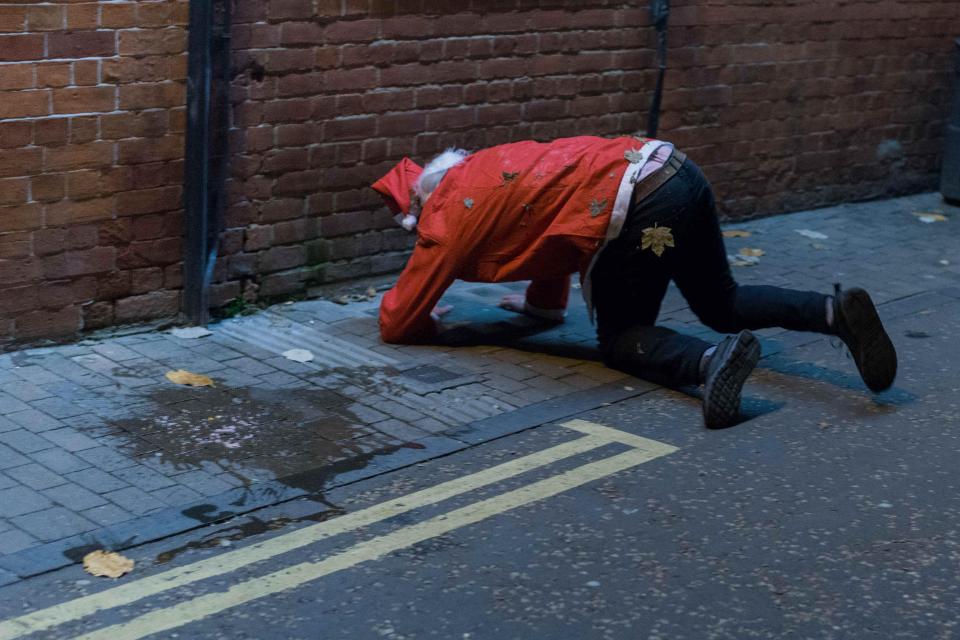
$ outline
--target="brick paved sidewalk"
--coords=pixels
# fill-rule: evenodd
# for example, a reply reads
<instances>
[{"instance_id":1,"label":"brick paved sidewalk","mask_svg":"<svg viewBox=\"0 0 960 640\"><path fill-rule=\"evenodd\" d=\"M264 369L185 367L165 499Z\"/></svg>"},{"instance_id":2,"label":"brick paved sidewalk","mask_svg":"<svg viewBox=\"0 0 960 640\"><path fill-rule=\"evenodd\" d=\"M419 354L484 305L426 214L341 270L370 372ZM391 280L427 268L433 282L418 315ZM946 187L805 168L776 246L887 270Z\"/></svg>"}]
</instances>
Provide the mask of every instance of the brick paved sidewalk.
<instances>
[{"instance_id":1,"label":"brick paved sidewalk","mask_svg":"<svg viewBox=\"0 0 960 640\"><path fill-rule=\"evenodd\" d=\"M474 285L459 282L444 299L455 305L449 342L460 346L391 347L377 341L376 300L341 305L324 299L278 305L260 313L212 325L210 336L184 340L164 331L88 339L74 345L29 349L0 356L0 584L77 559L89 548L126 546L305 494L321 499L324 489L649 390L654 387L600 366L582 301L575 300L566 324L552 328L531 324L494 307L502 293L522 290L522 285ZM881 304L936 290L960 297L960 209L944 206L936 193L886 201L842 206L736 224L753 235L727 240L731 255L746 246L766 251L755 266L734 268L739 281L829 291L833 281L868 287ZM669 290L660 321L685 331L707 335L674 289ZM766 329L765 355L823 337ZM191 388L171 384L163 375L177 368L211 376L215 388ZM289 360L280 354L294 348L311 350L316 359L305 364ZM925 225L913 212L937 210L949 220ZM810 230L827 237L811 238L796 231Z\"/></svg>"}]
</instances>

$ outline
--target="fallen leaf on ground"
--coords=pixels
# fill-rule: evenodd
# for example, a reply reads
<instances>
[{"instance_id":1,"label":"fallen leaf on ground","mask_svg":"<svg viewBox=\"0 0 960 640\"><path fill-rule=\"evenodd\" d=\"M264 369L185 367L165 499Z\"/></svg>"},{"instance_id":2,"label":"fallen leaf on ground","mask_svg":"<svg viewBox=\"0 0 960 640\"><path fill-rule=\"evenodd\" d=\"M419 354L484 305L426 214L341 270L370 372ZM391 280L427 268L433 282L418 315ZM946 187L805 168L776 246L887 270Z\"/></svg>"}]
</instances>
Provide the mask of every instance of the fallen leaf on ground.
<instances>
[{"instance_id":1,"label":"fallen leaf on ground","mask_svg":"<svg viewBox=\"0 0 960 640\"><path fill-rule=\"evenodd\" d=\"M826 248L826 245L824 245L820 243L811 243L811 247L815 249L821 250Z\"/></svg>"},{"instance_id":2,"label":"fallen leaf on ground","mask_svg":"<svg viewBox=\"0 0 960 640\"><path fill-rule=\"evenodd\" d=\"M741 238L749 237L752 235L750 231L739 229L733 229L721 232L723 236L728 238L743 237Z\"/></svg>"},{"instance_id":3,"label":"fallen leaf on ground","mask_svg":"<svg viewBox=\"0 0 960 640\"><path fill-rule=\"evenodd\" d=\"M291 349L281 353L285 358L297 362L304 363L312 361L315 358L311 351L304 349Z\"/></svg>"},{"instance_id":4,"label":"fallen leaf on ground","mask_svg":"<svg viewBox=\"0 0 960 640\"><path fill-rule=\"evenodd\" d=\"M83 557L83 565L85 570L90 574L95 576L117 578L131 571L134 567L134 561L117 553L102 550L98 550L89 553Z\"/></svg>"},{"instance_id":5,"label":"fallen leaf on ground","mask_svg":"<svg viewBox=\"0 0 960 640\"><path fill-rule=\"evenodd\" d=\"M911 213L918 218L920 222L927 223L942 222L947 221L947 217L941 213L934 211L927 212L921 211L915 211Z\"/></svg>"},{"instance_id":6,"label":"fallen leaf on ground","mask_svg":"<svg viewBox=\"0 0 960 640\"><path fill-rule=\"evenodd\" d=\"M817 231L806 229L795 229L795 232L805 237L816 240L821 240L829 238L827 235Z\"/></svg>"},{"instance_id":7,"label":"fallen leaf on ground","mask_svg":"<svg viewBox=\"0 0 960 640\"><path fill-rule=\"evenodd\" d=\"M744 247L739 250L739 254L742 256L753 257L759 257L765 255L765 251L761 249L757 248Z\"/></svg>"},{"instance_id":8,"label":"fallen leaf on ground","mask_svg":"<svg viewBox=\"0 0 960 640\"><path fill-rule=\"evenodd\" d=\"M178 384L198 387L203 386L214 386L213 380L207 376L190 372L182 369L175 371L170 371L165 374L165 377L172 382Z\"/></svg>"},{"instance_id":9,"label":"fallen leaf on ground","mask_svg":"<svg viewBox=\"0 0 960 640\"><path fill-rule=\"evenodd\" d=\"M195 339L212 335L212 332L205 328L206 327L186 327L173 329L170 333L175 337L183 339Z\"/></svg>"},{"instance_id":10,"label":"fallen leaf on ground","mask_svg":"<svg viewBox=\"0 0 960 640\"><path fill-rule=\"evenodd\" d=\"M368 298L375 298L377 295L377 290L373 287L371 287L367 289L366 294Z\"/></svg>"}]
</instances>

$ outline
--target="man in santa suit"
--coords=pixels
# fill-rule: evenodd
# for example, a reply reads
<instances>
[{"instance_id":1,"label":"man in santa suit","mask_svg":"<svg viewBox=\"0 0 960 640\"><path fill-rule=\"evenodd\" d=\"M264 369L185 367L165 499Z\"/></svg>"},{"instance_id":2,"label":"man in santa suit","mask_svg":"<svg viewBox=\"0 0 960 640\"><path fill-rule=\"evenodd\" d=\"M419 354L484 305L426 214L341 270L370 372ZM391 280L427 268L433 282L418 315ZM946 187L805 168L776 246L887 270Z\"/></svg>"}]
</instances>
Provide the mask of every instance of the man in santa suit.
<instances>
[{"instance_id":1,"label":"man in santa suit","mask_svg":"<svg viewBox=\"0 0 960 640\"><path fill-rule=\"evenodd\" d=\"M595 314L599 345L607 366L671 386L702 384L705 424L713 428L732 425L738 418L742 385L760 358L760 343L748 330L774 326L839 336L847 345L867 386L876 392L890 387L896 374L897 356L868 294L861 289L836 290L834 296L767 286L739 286L731 275L711 188L699 168L668 142L646 138L581 136L545 143L529 141L501 145L472 153L449 149L423 169L407 158L373 185L404 226L418 233L415 249L396 286L384 295L380 310L380 334L387 343L417 343L432 340L440 329L440 296L457 279L477 282L530 281L524 296L505 296L500 305L508 309L553 321L563 321L573 272L578 272L591 317ZM719 333L732 334L716 345L655 325L661 302L671 278L700 320Z\"/></svg>"}]
</instances>

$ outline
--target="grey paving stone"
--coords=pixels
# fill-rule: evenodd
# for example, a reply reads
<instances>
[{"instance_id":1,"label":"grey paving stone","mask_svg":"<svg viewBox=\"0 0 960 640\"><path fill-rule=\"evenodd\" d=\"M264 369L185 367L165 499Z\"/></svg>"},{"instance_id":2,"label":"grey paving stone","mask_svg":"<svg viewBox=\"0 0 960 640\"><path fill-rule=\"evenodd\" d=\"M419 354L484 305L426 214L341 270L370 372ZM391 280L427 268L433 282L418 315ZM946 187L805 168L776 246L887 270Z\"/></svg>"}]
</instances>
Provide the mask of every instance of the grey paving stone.
<instances>
[{"instance_id":1,"label":"grey paving stone","mask_svg":"<svg viewBox=\"0 0 960 640\"><path fill-rule=\"evenodd\" d=\"M0 415L5 415L10 413L23 411L31 409L29 405L13 396L0 391Z\"/></svg>"},{"instance_id":2,"label":"grey paving stone","mask_svg":"<svg viewBox=\"0 0 960 640\"><path fill-rule=\"evenodd\" d=\"M304 381L297 377L288 373L280 371L275 372L265 375L259 377L260 385L268 387L283 388L294 388L305 385Z\"/></svg>"},{"instance_id":3,"label":"grey paving stone","mask_svg":"<svg viewBox=\"0 0 960 640\"><path fill-rule=\"evenodd\" d=\"M62 506L55 506L48 509L20 516L13 518L13 523L24 531L42 541L52 541L78 534L95 529L97 525L93 522Z\"/></svg>"},{"instance_id":4,"label":"grey paving stone","mask_svg":"<svg viewBox=\"0 0 960 640\"><path fill-rule=\"evenodd\" d=\"M173 477L177 482L194 490L206 496L210 496L225 492L231 488L230 485L202 470L195 470L179 474Z\"/></svg>"},{"instance_id":5,"label":"grey paving stone","mask_svg":"<svg viewBox=\"0 0 960 640\"><path fill-rule=\"evenodd\" d=\"M109 375L119 366L116 362L98 353L89 353L72 357L71 360L75 363L83 367L102 374Z\"/></svg>"},{"instance_id":6,"label":"grey paving stone","mask_svg":"<svg viewBox=\"0 0 960 640\"><path fill-rule=\"evenodd\" d=\"M40 436L52 442L61 448L71 452L77 452L87 449L93 448L98 446L98 442L86 435L71 427L66 427L42 432Z\"/></svg>"},{"instance_id":7,"label":"grey paving stone","mask_svg":"<svg viewBox=\"0 0 960 640\"><path fill-rule=\"evenodd\" d=\"M91 346L92 350L97 353L116 362L122 362L126 360L136 359L142 357L140 354L116 342L105 342Z\"/></svg>"},{"instance_id":8,"label":"grey paving stone","mask_svg":"<svg viewBox=\"0 0 960 640\"><path fill-rule=\"evenodd\" d=\"M119 490L129 486L127 483L104 471L94 468L89 468L66 474L64 476L68 481L76 483L97 493L104 493L110 491Z\"/></svg>"},{"instance_id":9,"label":"grey paving stone","mask_svg":"<svg viewBox=\"0 0 960 640\"><path fill-rule=\"evenodd\" d=\"M156 471L145 465L139 464L135 464L111 471L113 474L133 486L148 492L174 485L178 482L177 481Z\"/></svg>"},{"instance_id":10,"label":"grey paving stone","mask_svg":"<svg viewBox=\"0 0 960 640\"><path fill-rule=\"evenodd\" d=\"M223 364L228 369L239 371L254 376L260 376L271 373L276 372L276 369L267 365L262 362L250 357L242 357L232 360L224 361Z\"/></svg>"},{"instance_id":11,"label":"grey paving stone","mask_svg":"<svg viewBox=\"0 0 960 640\"><path fill-rule=\"evenodd\" d=\"M34 383L40 385L51 383L64 382L64 378L50 371L43 367L35 365L17 367L16 374L23 379Z\"/></svg>"},{"instance_id":12,"label":"grey paving stone","mask_svg":"<svg viewBox=\"0 0 960 640\"><path fill-rule=\"evenodd\" d=\"M78 403L69 401L59 397L47 397L30 403L33 408L58 419L63 419L78 416L87 413L89 409Z\"/></svg>"},{"instance_id":13,"label":"grey paving stone","mask_svg":"<svg viewBox=\"0 0 960 640\"><path fill-rule=\"evenodd\" d=\"M6 470L7 475L24 485L37 490L47 489L64 483L65 481L60 474L55 473L39 464L33 463Z\"/></svg>"},{"instance_id":14,"label":"grey paving stone","mask_svg":"<svg viewBox=\"0 0 960 640\"><path fill-rule=\"evenodd\" d=\"M43 494L55 502L74 511L80 511L108 503L105 499L98 495L79 485L70 483L66 483L43 490Z\"/></svg>"},{"instance_id":15,"label":"grey paving stone","mask_svg":"<svg viewBox=\"0 0 960 640\"><path fill-rule=\"evenodd\" d=\"M62 422L40 411L28 407L27 410L7 414L7 418L11 421L33 432L40 432L64 426Z\"/></svg>"},{"instance_id":16,"label":"grey paving stone","mask_svg":"<svg viewBox=\"0 0 960 640\"><path fill-rule=\"evenodd\" d=\"M11 478L1 473L0 474L0 489L6 489L20 484ZM2 522L0 522L0 526L2 526Z\"/></svg>"},{"instance_id":17,"label":"grey paving stone","mask_svg":"<svg viewBox=\"0 0 960 640\"><path fill-rule=\"evenodd\" d=\"M3 439L0 437L0 469L5 469L22 465L30 462L30 459L24 456L13 449L3 444Z\"/></svg>"},{"instance_id":18,"label":"grey paving stone","mask_svg":"<svg viewBox=\"0 0 960 640\"><path fill-rule=\"evenodd\" d=\"M175 343L153 333L152 339L135 344L129 345L130 349L150 359L165 362L170 359L186 358L190 356L190 351Z\"/></svg>"},{"instance_id":19,"label":"grey paving stone","mask_svg":"<svg viewBox=\"0 0 960 640\"><path fill-rule=\"evenodd\" d=\"M109 526L135 519L135 515L124 510L112 503L108 503L82 511L81 515L90 520L103 527Z\"/></svg>"},{"instance_id":20,"label":"grey paving stone","mask_svg":"<svg viewBox=\"0 0 960 640\"><path fill-rule=\"evenodd\" d=\"M101 470L113 473L117 470L136 465L135 460L129 455L110 446L97 446L76 452L77 457L89 463L89 466L93 466Z\"/></svg>"},{"instance_id":21,"label":"grey paving stone","mask_svg":"<svg viewBox=\"0 0 960 640\"><path fill-rule=\"evenodd\" d=\"M31 382L25 381L8 382L3 385L3 392L12 396L22 401L28 402L48 397L50 393L41 387Z\"/></svg>"},{"instance_id":22,"label":"grey paving stone","mask_svg":"<svg viewBox=\"0 0 960 640\"><path fill-rule=\"evenodd\" d=\"M132 486L123 489L102 494L104 498L106 498L123 509L136 515L143 515L160 509L166 506L164 503L142 490Z\"/></svg>"},{"instance_id":23,"label":"grey paving stone","mask_svg":"<svg viewBox=\"0 0 960 640\"><path fill-rule=\"evenodd\" d=\"M51 442L39 436L24 429L17 429L19 430L4 432L0 438L0 442L13 448L22 453L27 454L43 450L48 449L54 446Z\"/></svg>"},{"instance_id":24,"label":"grey paving stone","mask_svg":"<svg viewBox=\"0 0 960 640\"><path fill-rule=\"evenodd\" d=\"M201 500L205 497L194 490L182 485L175 485L155 490L150 492L152 496L171 506L179 506L194 503Z\"/></svg>"},{"instance_id":25,"label":"grey paving stone","mask_svg":"<svg viewBox=\"0 0 960 640\"><path fill-rule=\"evenodd\" d=\"M70 453L58 448L53 448L31 454L32 459L58 474L64 474L90 467L90 463L77 457Z\"/></svg>"},{"instance_id":26,"label":"grey paving stone","mask_svg":"<svg viewBox=\"0 0 960 640\"><path fill-rule=\"evenodd\" d=\"M52 506L52 502L41 494L27 487L19 486L0 491L0 517L9 518L37 511Z\"/></svg>"},{"instance_id":27,"label":"grey paving stone","mask_svg":"<svg viewBox=\"0 0 960 640\"><path fill-rule=\"evenodd\" d=\"M0 434L5 433L3 432L14 430L22 428L15 423L0 415Z\"/></svg>"},{"instance_id":28,"label":"grey paving stone","mask_svg":"<svg viewBox=\"0 0 960 640\"><path fill-rule=\"evenodd\" d=\"M395 419L390 419L376 423L373 428L377 431L386 435L400 442L416 442L427 437L430 434L425 431Z\"/></svg>"},{"instance_id":29,"label":"grey paving stone","mask_svg":"<svg viewBox=\"0 0 960 640\"><path fill-rule=\"evenodd\" d=\"M218 361L229 360L243 356L243 354L222 344L211 341L204 340L199 344L191 348L192 352Z\"/></svg>"},{"instance_id":30,"label":"grey paving stone","mask_svg":"<svg viewBox=\"0 0 960 640\"><path fill-rule=\"evenodd\" d=\"M16 553L40 544L39 540L19 529L13 528L0 533L0 555L6 555Z\"/></svg>"}]
</instances>

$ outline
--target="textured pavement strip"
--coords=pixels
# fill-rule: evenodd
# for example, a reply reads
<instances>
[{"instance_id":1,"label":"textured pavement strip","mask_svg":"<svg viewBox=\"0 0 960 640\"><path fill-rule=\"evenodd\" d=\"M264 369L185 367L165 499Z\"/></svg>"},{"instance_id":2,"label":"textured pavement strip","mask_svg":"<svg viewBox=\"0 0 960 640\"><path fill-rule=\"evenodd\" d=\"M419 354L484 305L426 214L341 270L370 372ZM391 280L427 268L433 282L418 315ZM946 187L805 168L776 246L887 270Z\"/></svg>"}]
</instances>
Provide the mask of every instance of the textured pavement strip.
<instances>
[{"instance_id":1,"label":"textured pavement strip","mask_svg":"<svg viewBox=\"0 0 960 640\"><path fill-rule=\"evenodd\" d=\"M180 513L227 495L262 494L257 486L293 496L271 483L282 473L357 459L379 469L393 457L370 458L371 450L397 446L419 434L442 448L446 433L472 443L525 415L524 408L602 385L627 385L622 376L592 361L559 357L569 352L556 345L592 346L593 333L576 294L565 326L520 340L517 346L395 346L376 342L376 300L341 306L319 299L275 306L267 312L220 323L209 338L187 341L159 332L85 339L77 344L26 350L0 355L0 562L68 540L93 540L92 533L133 527L147 513L182 527L196 526L217 509L192 519ZM752 237L726 239L730 255L747 246L765 250L757 265L733 269L741 283L777 283L829 292L833 281L867 287L885 313L915 313L939 299L934 292L960 286L959 209L943 205L936 193L891 200L848 205L734 224L753 233ZM501 293L517 287L458 283L447 296L455 305L454 324L477 316L502 322L509 314L490 309ZM661 316L666 324L709 337L675 289L669 290ZM180 367L211 375L218 383L217 390L176 388L162 378L164 371ZM398 370L429 364L449 373L452 387L430 391ZM767 354L821 338L771 330L763 333ZM282 350L310 345L318 360L300 365L282 358ZM946 223L923 224L910 212L940 210L950 218ZM284 389L296 389L307 405L292 408ZM310 393L332 393L344 403L333 408ZM829 236L813 241L795 232L807 228ZM308 454L297 450L305 437L300 425L310 425ZM555 355L538 353L546 344Z\"/></svg>"}]
</instances>

